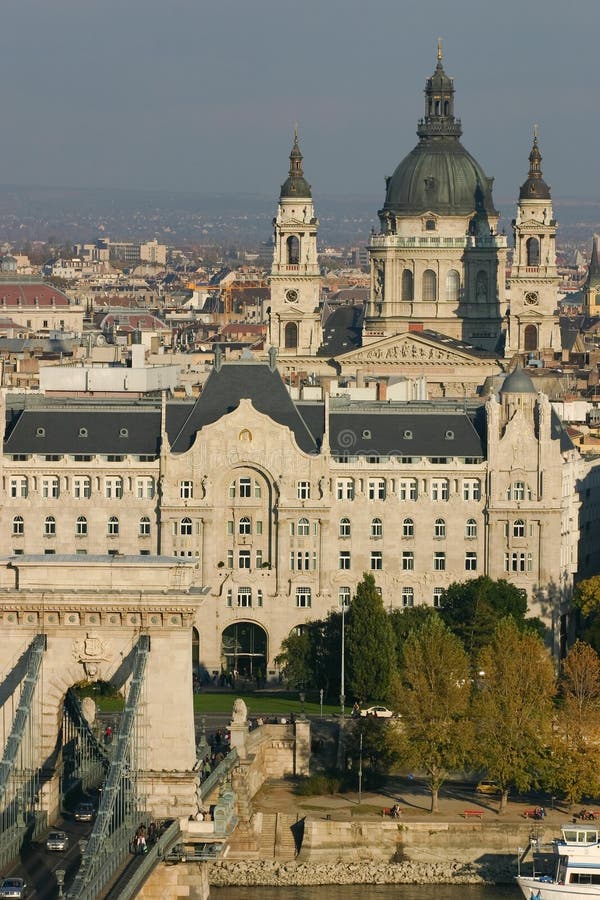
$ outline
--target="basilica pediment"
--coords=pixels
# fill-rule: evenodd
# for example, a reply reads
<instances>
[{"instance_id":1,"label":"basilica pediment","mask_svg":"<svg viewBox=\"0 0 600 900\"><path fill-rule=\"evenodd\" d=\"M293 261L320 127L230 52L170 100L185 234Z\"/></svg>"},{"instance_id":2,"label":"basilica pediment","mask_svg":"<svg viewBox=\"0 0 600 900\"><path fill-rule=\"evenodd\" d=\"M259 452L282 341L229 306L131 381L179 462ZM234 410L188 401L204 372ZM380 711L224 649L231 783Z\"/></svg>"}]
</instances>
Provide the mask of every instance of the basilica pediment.
<instances>
[{"instance_id":1,"label":"basilica pediment","mask_svg":"<svg viewBox=\"0 0 600 900\"><path fill-rule=\"evenodd\" d=\"M336 361L342 364L349 363L375 362L385 364L399 364L418 367L429 366L465 365L481 365L482 360L477 354L471 354L460 346L460 342L442 337L438 340L429 340L421 334L410 332L385 338L336 357ZM447 339L448 345L444 343Z\"/></svg>"}]
</instances>

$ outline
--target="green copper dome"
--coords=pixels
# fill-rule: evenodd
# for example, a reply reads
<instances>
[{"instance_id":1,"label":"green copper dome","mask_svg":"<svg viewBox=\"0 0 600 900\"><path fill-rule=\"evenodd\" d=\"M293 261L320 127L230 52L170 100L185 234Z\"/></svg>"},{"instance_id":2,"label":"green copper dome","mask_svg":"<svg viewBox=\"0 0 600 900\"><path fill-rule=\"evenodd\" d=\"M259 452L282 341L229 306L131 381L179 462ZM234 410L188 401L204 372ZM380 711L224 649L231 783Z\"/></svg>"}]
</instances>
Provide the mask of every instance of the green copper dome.
<instances>
[{"instance_id":1,"label":"green copper dome","mask_svg":"<svg viewBox=\"0 0 600 900\"><path fill-rule=\"evenodd\" d=\"M461 128L460 121L454 117L454 82L444 71L441 60L441 48L439 48L436 70L426 83L425 94L425 115L418 125L419 143L400 163L392 176L388 178L384 211L404 215L418 215L428 212L443 215L497 215L492 198L493 179L488 178L481 167L460 142Z\"/></svg>"}]
</instances>

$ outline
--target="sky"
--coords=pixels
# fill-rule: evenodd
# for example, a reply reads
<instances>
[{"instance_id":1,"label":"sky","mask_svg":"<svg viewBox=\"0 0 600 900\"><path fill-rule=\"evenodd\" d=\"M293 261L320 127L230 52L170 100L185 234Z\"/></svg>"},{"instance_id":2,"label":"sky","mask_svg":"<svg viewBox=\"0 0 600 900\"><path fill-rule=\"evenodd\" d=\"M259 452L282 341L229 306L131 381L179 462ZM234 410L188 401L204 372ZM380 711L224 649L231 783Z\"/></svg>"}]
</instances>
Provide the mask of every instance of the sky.
<instances>
[{"instance_id":1,"label":"sky","mask_svg":"<svg viewBox=\"0 0 600 900\"><path fill-rule=\"evenodd\" d=\"M123 188L276 195L286 175L294 125L298 122L306 176L317 194L384 196L384 180L416 143L416 122L423 113L423 85L435 67L438 35L443 39L444 67L455 83L455 114L462 119L464 145L495 180L495 201L512 201L526 176L534 122L538 124L544 174L556 198L600 197L597 167L600 133L597 97L600 0L187 0L2 0L0 31L0 184L63 187Z\"/></svg>"}]
</instances>

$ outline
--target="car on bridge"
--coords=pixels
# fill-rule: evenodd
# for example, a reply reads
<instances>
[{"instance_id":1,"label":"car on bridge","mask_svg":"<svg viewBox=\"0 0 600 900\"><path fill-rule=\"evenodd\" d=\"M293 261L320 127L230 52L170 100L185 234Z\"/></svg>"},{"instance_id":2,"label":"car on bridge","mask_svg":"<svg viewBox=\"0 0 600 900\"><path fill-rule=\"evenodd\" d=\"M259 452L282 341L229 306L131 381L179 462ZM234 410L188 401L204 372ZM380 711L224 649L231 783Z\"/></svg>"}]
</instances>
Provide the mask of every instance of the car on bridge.
<instances>
[{"instance_id":1,"label":"car on bridge","mask_svg":"<svg viewBox=\"0 0 600 900\"><path fill-rule=\"evenodd\" d=\"M21 900L26 897L26 893L27 886L23 878L16 877L7 877L0 884L0 898L10 898L10 900Z\"/></svg>"},{"instance_id":2,"label":"car on bridge","mask_svg":"<svg viewBox=\"0 0 600 900\"><path fill-rule=\"evenodd\" d=\"M50 831L46 840L46 849L49 851L56 851L63 852L69 849L69 836L63 831Z\"/></svg>"},{"instance_id":3,"label":"car on bridge","mask_svg":"<svg viewBox=\"0 0 600 900\"><path fill-rule=\"evenodd\" d=\"M74 819L79 822L92 822L95 814L94 805L90 802L84 802L79 802L74 811Z\"/></svg>"}]
</instances>

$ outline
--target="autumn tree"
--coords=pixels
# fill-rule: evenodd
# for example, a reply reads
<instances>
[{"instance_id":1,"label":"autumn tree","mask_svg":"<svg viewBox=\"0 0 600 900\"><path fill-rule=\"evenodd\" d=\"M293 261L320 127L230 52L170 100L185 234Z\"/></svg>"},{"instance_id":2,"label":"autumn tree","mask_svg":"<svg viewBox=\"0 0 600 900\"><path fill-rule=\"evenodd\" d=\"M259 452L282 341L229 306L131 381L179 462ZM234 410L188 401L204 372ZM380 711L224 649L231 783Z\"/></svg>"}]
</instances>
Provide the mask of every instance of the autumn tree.
<instances>
[{"instance_id":1,"label":"autumn tree","mask_svg":"<svg viewBox=\"0 0 600 900\"><path fill-rule=\"evenodd\" d=\"M465 763L471 748L472 731L469 715L471 684L469 677L470 662L461 641L436 615L426 619L420 627L410 632L402 647L401 684L399 695L399 704L403 727L401 734L402 747L406 764L426 771L431 795L431 812L437 812L439 790L449 772L461 768Z\"/></svg>"},{"instance_id":2,"label":"autumn tree","mask_svg":"<svg viewBox=\"0 0 600 900\"><path fill-rule=\"evenodd\" d=\"M371 573L364 573L362 581L358 585L346 618L346 634L345 638L347 687L351 699L387 701L396 665L394 636L389 616L383 605L383 601L376 587L374 577Z\"/></svg>"},{"instance_id":3,"label":"autumn tree","mask_svg":"<svg viewBox=\"0 0 600 900\"><path fill-rule=\"evenodd\" d=\"M430 618L438 615L437 611L432 607L424 604L419 605L396 608L389 613L390 620L395 639L397 660L399 666L401 665L402 653L402 648L410 633L421 626Z\"/></svg>"},{"instance_id":4,"label":"autumn tree","mask_svg":"<svg viewBox=\"0 0 600 900\"><path fill-rule=\"evenodd\" d=\"M577 586L574 597L574 604L580 609L582 617L582 635L585 641L591 645L596 651L600 651L600 574L580 582Z\"/></svg>"},{"instance_id":5,"label":"autumn tree","mask_svg":"<svg viewBox=\"0 0 600 900\"><path fill-rule=\"evenodd\" d=\"M555 679L551 657L541 638L532 631L521 631L513 618L507 617L498 623L490 644L483 648L477 661L481 674L474 697L473 712L476 732L475 737L474 762L486 771L489 776L497 782L501 790L500 812L506 810L509 790L512 785L524 792L538 781L550 743Z\"/></svg>"}]
</instances>

